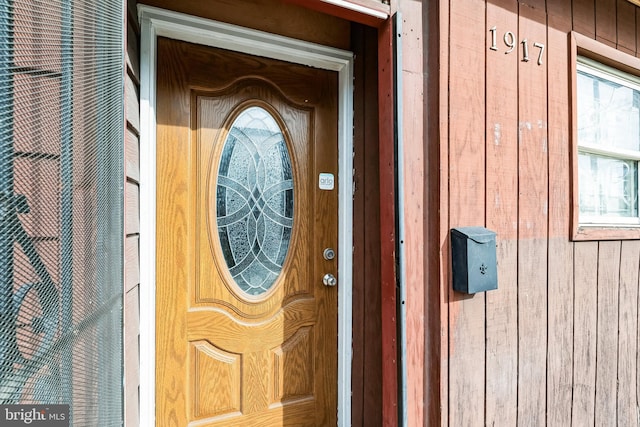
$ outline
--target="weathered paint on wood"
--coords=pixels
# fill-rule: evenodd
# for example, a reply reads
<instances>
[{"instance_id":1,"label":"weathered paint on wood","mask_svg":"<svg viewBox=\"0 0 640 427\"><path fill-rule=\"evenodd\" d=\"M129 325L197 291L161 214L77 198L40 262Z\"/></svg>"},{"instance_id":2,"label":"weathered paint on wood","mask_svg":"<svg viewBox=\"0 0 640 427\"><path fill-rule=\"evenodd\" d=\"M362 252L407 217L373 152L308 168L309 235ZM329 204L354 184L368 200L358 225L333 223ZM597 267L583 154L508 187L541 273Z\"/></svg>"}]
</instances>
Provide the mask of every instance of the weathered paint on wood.
<instances>
[{"instance_id":1,"label":"weathered paint on wood","mask_svg":"<svg viewBox=\"0 0 640 427\"><path fill-rule=\"evenodd\" d=\"M596 342L597 314L595 310L597 306L598 242L582 242L574 244L574 263L574 340L573 387L572 422L573 426L593 425L594 421L596 374Z\"/></svg>"},{"instance_id":2,"label":"weathered paint on wood","mask_svg":"<svg viewBox=\"0 0 640 427\"><path fill-rule=\"evenodd\" d=\"M499 289L486 295L486 389L491 391L491 398L486 399L485 425L516 425L517 419L518 312L517 295L518 286L517 274L518 245L517 236L518 208L517 204L518 186L518 171L511 165L518 159L518 130L518 85L516 80L503 78L504 75L518 75L518 59L516 55L501 54L492 57L487 61L486 87L493 89L486 94L486 160L487 166L486 227L498 233L497 256L501 261L498 267ZM510 28L517 28L518 22L517 14L518 4L516 0L505 0L487 4L486 21L498 31L502 32ZM487 41L490 45L492 41L490 36Z\"/></svg>"},{"instance_id":3,"label":"weathered paint on wood","mask_svg":"<svg viewBox=\"0 0 640 427\"><path fill-rule=\"evenodd\" d=\"M545 282L547 278L547 261L548 169L547 114L546 108L547 90L546 68L531 61L520 61L518 73L519 136L518 169L518 385L518 419L525 420L531 425L543 425L545 421L546 367L546 352L545 345L547 338L547 299ZM546 45L545 10L532 8L520 3L519 16L519 40L528 39L531 44L538 42ZM537 49L532 49L530 54L534 55ZM541 61L546 64L546 54Z\"/></svg>"},{"instance_id":4,"label":"weathered paint on wood","mask_svg":"<svg viewBox=\"0 0 640 427\"><path fill-rule=\"evenodd\" d=\"M423 186L425 174L425 144L403 144L402 159L402 174L399 178L405 206L403 213L404 231L402 245L404 249L404 274L405 298L402 302L406 315L406 347L404 351L407 377L414 379L407 386L406 394L407 398L408 425L425 425L424 403L421 397L424 393L426 373L422 367L429 363L425 358L425 293L427 288L423 285L426 280L424 264L425 244L425 228L429 225L423 221L426 216ZM424 78L423 73L425 49L425 39L422 35L423 21L423 6L421 2L400 0L398 4L403 8L400 39L402 53L400 67L402 92L399 96L402 104L402 114L397 125L402 126L402 134L406 133L424 141L425 130L423 89L417 92L416 87L424 88ZM404 52L413 52L405 56Z\"/></svg>"},{"instance_id":5,"label":"weathered paint on wood","mask_svg":"<svg viewBox=\"0 0 640 427\"><path fill-rule=\"evenodd\" d=\"M485 225L485 118L483 113L485 98L484 72L485 66L484 37L477 35L485 32L484 2L479 0L450 3L451 24L456 23L456 28L450 28L449 37L451 49L456 54L450 57L449 109L449 161L447 166L449 174L449 227ZM485 397L484 391L485 371L477 368L485 365L485 294L465 295L454 292L449 289L449 424L466 426L481 425L483 421Z\"/></svg>"},{"instance_id":6,"label":"weathered paint on wood","mask_svg":"<svg viewBox=\"0 0 640 427\"><path fill-rule=\"evenodd\" d=\"M439 41L438 60L439 75L435 76L431 73L430 84L436 84L438 88L438 105L432 110L438 112L437 130L439 150L438 167L429 170L429 182L439 182L438 192L439 202L437 206L439 226L438 242L439 254L438 258L440 270L432 272L431 281L438 287L439 297L430 299L429 307L433 306L437 300L440 305L439 322L427 324L426 333L435 342L439 342L440 348L440 362L429 369L440 370L440 394L439 399L429 396L424 398L432 401L427 404L436 408L430 415L430 425L445 427L449 425L449 339L450 328L449 319L450 310L449 306L451 285L450 280L450 273L451 269L449 235L450 224L449 217L449 171L448 164L450 151L449 146L449 48L448 42L450 28L449 23L449 2L441 1L437 11L431 13L437 16L437 21L430 23L430 27L436 27L440 29L436 36ZM412 140L407 135L407 144Z\"/></svg>"},{"instance_id":7,"label":"weathered paint on wood","mask_svg":"<svg viewBox=\"0 0 640 427\"><path fill-rule=\"evenodd\" d=\"M599 243L598 265L597 306L596 374L595 419L596 425L604 425L608 423L616 424L617 365L618 359L616 355L618 347L618 307L620 267L620 253L621 243L617 241Z\"/></svg>"},{"instance_id":8,"label":"weathered paint on wood","mask_svg":"<svg viewBox=\"0 0 640 427\"><path fill-rule=\"evenodd\" d=\"M577 177L571 167L570 43L568 35L572 30L580 34L591 50L595 43L615 49L615 59L631 68L624 55L637 54L640 37L638 8L623 0L576 0L527 2L456 0L439 2L440 73L432 78L440 85L440 173L440 237L441 261L439 280L445 286L439 298L430 298L431 304L440 304L441 323L426 325L427 336L442 336L440 355L440 412L429 416L430 423L444 425L602 425L636 425L635 400L640 393L637 348L640 338L638 323L638 241L621 241L623 232L577 235L577 240L604 238L608 241L573 241L571 220L572 184ZM468 298L450 291L449 228L463 225L484 225L498 231L499 290ZM516 33L517 52L506 55L502 37L507 30ZM423 144L422 135L405 133L405 144ZM493 51L490 28L496 26L498 51ZM539 65L534 41L546 45ZM523 61L523 39L527 38L530 61ZM511 145L497 147L495 140L501 141ZM510 220L515 214L515 225L510 229ZM513 191L512 176L518 177Z\"/></svg>"},{"instance_id":9,"label":"weathered paint on wood","mask_svg":"<svg viewBox=\"0 0 640 427\"><path fill-rule=\"evenodd\" d=\"M567 238L570 222L566 212L571 202L569 191L569 128L570 117L563 94L568 93L568 58L566 54L567 32L571 30L571 4L569 0L549 3L547 52L548 94L548 110L549 176L556 177L549 180L548 302L547 387L547 425L571 426L571 407L573 376L573 245Z\"/></svg>"},{"instance_id":10,"label":"weathered paint on wood","mask_svg":"<svg viewBox=\"0 0 640 427\"><path fill-rule=\"evenodd\" d=\"M395 200L394 156L394 105L395 99L393 77L394 70L393 55L393 31L391 21L387 21L378 31L378 75L379 111L379 135L378 144L379 148L380 228L380 248L381 314L384 321L381 328L382 360L382 380L382 424L393 426L397 425L398 412L397 401L398 390L397 369L397 333L395 251L396 244L395 235L395 209L390 201Z\"/></svg>"},{"instance_id":11,"label":"weathered paint on wood","mask_svg":"<svg viewBox=\"0 0 640 427\"><path fill-rule=\"evenodd\" d=\"M637 348L638 320L638 287L640 260L640 241L623 241L621 249L621 256L619 294L618 327L618 347L617 376L618 382L617 399L617 424L621 426L632 426L638 422L638 417L636 380L638 367L636 358Z\"/></svg>"}]
</instances>

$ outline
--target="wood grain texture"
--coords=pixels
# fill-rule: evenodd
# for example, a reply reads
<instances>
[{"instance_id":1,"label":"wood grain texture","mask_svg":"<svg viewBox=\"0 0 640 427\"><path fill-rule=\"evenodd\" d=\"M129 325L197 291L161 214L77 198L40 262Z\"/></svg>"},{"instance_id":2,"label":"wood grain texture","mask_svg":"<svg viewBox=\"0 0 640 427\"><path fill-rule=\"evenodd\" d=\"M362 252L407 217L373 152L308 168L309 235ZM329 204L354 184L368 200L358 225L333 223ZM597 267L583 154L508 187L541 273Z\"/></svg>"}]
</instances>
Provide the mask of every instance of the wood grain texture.
<instances>
[{"instance_id":1,"label":"wood grain texture","mask_svg":"<svg viewBox=\"0 0 640 427\"><path fill-rule=\"evenodd\" d=\"M573 270L574 256L573 243L569 241L570 217L567 207L571 205L570 186L571 175L567 166L570 162L569 128L570 116L567 107L569 57L568 53L567 32L571 30L570 1L552 3L558 8L549 12L548 25L548 109L549 181L548 296L547 380L547 425L571 425L571 404L573 385L573 343L574 323Z\"/></svg>"},{"instance_id":2,"label":"wood grain texture","mask_svg":"<svg viewBox=\"0 0 640 427\"><path fill-rule=\"evenodd\" d=\"M189 350L190 368L189 376L194 379L190 402L193 415L195 419L210 418L227 413L239 413L241 408L241 366L242 362L241 355L223 351L210 345L207 341L191 342ZM208 381L208 375L214 375L216 379L215 385Z\"/></svg>"},{"instance_id":3,"label":"wood grain texture","mask_svg":"<svg viewBox=\"0 0 640 427\"><path fill-rule=\"evenodd\" d=\"M519 11L510 10L509 2L484 1L485 21L476 25L457 9L473 10L468 2L440 2L440 45L444 46L440 66L441 111L440 116L440 231L443 236L478 206L484 206L487 226L498 230L499 291L486 293L486 311L474 310L468 300L461 304L452 291L439 307L448 314L442 330L449 354L441 353L441 386L442 425L504 424L509 425L635 425L631 403L638 395L638 356L632 349L638 346L637 230L574 229L571 224L577 174L569 156L574 152L572 129L570 76L575 73L575 54L585 54L637 75L640 66L630 53L638 54L638 9L624 1L575 0L540 3L519 2ZM494 25L503 31L518 29L518 41L528 38L530 57L534 40L546 45L540 67L521 61L522 43L519 47L517 85L513 85L509 62L489 48L491 41L488 30ZM495 126L503 116L508 117L516 109L518 116L518 144L497 148L491 145L498 134L502 142L513 129ZM509 207L515 202L518 217L516 246L509 247ZM496 204L496 194L503 195L510 187L509 172L518 174L518 190ZM485 64L466 51L473 48L480 37L484 43ZM508 303L503 275L517 287L516 303ZM517 375L508 374L511 366L505 356L515 348L518 354ZM449 259L443 258L440 277L448 286ZM517 257L517 279L508 279L511 257ZM486 340L478 342L479 331L471 319L485 324ZM517 322L517 344L509 344L509 329ZM509 404L508 386L517 384L517 400ZM474 151L476 139L486 142L486 155ZM567 36L572 29L575 50L572 58ZM456 352L474 353L474 360L461 360ZM517 303L517 319L507 322L511 308ZM448 256L446 238L440 246ZM460 322L466 326L462 335L457 328ZM515 96L504 89L515 86ZM487 172L474 181L478 170ZM508 408L517 410L516 421ZM497 40L500 48L501 34L498 29ZM517 147L518 155L508 154ZM482 127L474 121L483 118ZM510 105L517 98L517 108Z\"/></svg>"},{"instance_id":4,"label":"wood grain texture","mask_svg":"<svg viewBox=\"0 0 640 427\"><path fill-rule=\"evenodd\" d=\"M188 421L205 420L212 425L242 423L273 423L274 414L281 414L283 424L335 424L337 400L337 289L323 286L320 277L329 271L338 277L337 260L324 260L321 255L324 247L337 247L337 191L320 191L315 188L319 172L337 174L337 77L336 73L163 39L159 41L158 124L158 256L166 262L158 262L157 323L157 417L182 425ZM282 130L292 164L294 195L294 224L288 257L274 286L260 297L247 297L233 282L217 239L215 190L218 178L217 168L228 131L240 112L256 105L268 110ZM310 411L301 417L300 407ZM218 70L212 79L210 69Z\"/></svg>"},{"instance_id":5,"label":"wood grain texture","mask_svg":"<svg viewBox=\"0 0 640 427\"><path fill-rule=\"evenodd\" d=\"M484 38L476 36L485 32L484 1L468 0L450 4L451 27L449 31L449 130L449 218L451 227L485 225L485 121L483 112L485 99L485 47ZM471 426L484 424L485 396L484 390L485 374L483 367L485 363L485 294L465 295L455 292L449 288L449 424Z\"/></svg>"},{"instance_id":6,"label":"wood grain texture","mask_svg":"<svg viewBox=\"0 0 640 427\"><path fill-rule=\"evenodd\" d=\"M637 358L638 314L638 293L640 258L640 241L624 241L621 246L618 324L618 348L617 377L618 381L617 398L617 425L633 425L638 422L637 411L637 391L636 384L638 372Z\"/></svg>"},{"instance_id":7,"label":"wood grain texture","mask_svg":"<svg viewBox=\"0 0 640 427\"><path fill-rule=\"evenodd\" d=\"M598 242L577 242L574 248L574 336L573 351L574 355L573 370L572 426L578 426L593 425L594 420L596 377L597 302L598 264Z\"/></svg>"},{"instance_id":8,"label":"wood grain texture","mask_svg":"<svg viewBox=\"0 0 640 427\"><path fill-rule=\"evenodd\" d=\"M439 213L437 218L438 268L439 280L433 284L438 286L439 298L430 300L434 304L440 302L438 329L436 332L439 338L439 359L436 368L439 372L439 395L432 396L430 400L432 425L444 427L449 425L449 395L449 338L450 330L449 317L450 313L449 302L451 297L450 268L451 264L449 234L449 230L451 226L449 219L449 155L450 151L449 142L449 75L450 71L449 60L450 51L449 44L450 29L449 24L449 2L441 2L438 6L436 18L438 25L431 25L430 28L436 28L437 32L432 39L441 40L434 54L438 55L437 63L440 70L437 83L437 97L431 98L433 111L438 111L438 120L434 138L438 145L437 155L433 154L438 166L438 186L434 188L434 193L438 193L438 203L434 205ZM432 168L430 178L437 173Z\"/></svg>"},{"instance_id":9,"label":"wood grain texture","mask_svg":"<svg viewBox=\"0 0 640 427\"><path fill-rule=\"evenodd\" d=\"M409 425L424 425L425 421L424 404L425 394L425 291L425 226L424 219L426 215L424 198L425 166L425 152L424 144L403 144L402 159L402 172L399 178L404 200L405 208L403 212L404 234L402 244L404 248L404 275L405 299L402 303L405 310L406 347L404 351L407 377L412 378L412 382L407 384L407 408L410 415L407 421ZM408 138L417 141L425 141L424 118L424 84L423 37L420 31L423 27L423 4L419 2L399 0L399 4L403 11L400 42L403 49L415 54L402 56L401 68L402 90L401 96L403 112L399 119L403 139Z\"/></svg>"},{"instance_id":10,"label":"wood grain texture","mask_svg":"<svg viewBox=\"0 0 640 427\"><path fill-rule=\"evenodd\" d=\"M486 157L487 168L486 181L486 227L497 232L498 290L486 293L486 398L485 425L515 425L517 421L517 362L518 324L517 301L518 279L517 272L518 247L517 236L518 214L517 206L518 194L518 57L487 49L486 80ZM486 19L489 27L495 26L499 34L518 26L518 2L507 0L493 4L487 2ZM487 41L490 48L491 38L488 33Z\"/></svg>"},{"instance_id":11,"label":"wood grain texture","mask_svg":"<svg viewBox=\"0 0 640 427\"><path fill-rule=\"evenodd\" d=\"M519 129L518 176L518 302L518 420L527 420L528 425L543 425L546 420L546 353L547 331L547 248L548 197L547 82L546 67L533 61L528 62L520 61L518 76ZM519 13L519 39L546 44L546 18L543 11L520 4ZM543 64L547 64L547 56L543 55Z\"/></svg>"},{"instance_id":12,"label":"wood grain texture","mask_svg":"<svg viewBox=\"0 0 640 427\"><path fill-rule=\"evenodd\" d=\"M183 61L164 60L163 41L159 39L158 48L159 60L157 64L157 75L163 77L157 81L157 109L158 119L157 140L157 196L158 202L156 235L157 243L156 254L157 276L156 301L156 366L160 369L156 369L156 419L161 419L168 426L185 425L188 415L187 399L188 391L184 382L188 375L186 335L186 312L165 307L170 301L186 307L188 291L188 282L193 280L193 252L184 236L192 235L193 227L189 222L191 203L188 191L192 189L189 176L183 165L173 159L191 160L193 151L188 144L175 144L174 141L188 141L190 137L189 124L182 119L189 116L189 94L179 93L180 97L173 93L172 87L183 87L185 71ZM170 126L169 123L181 123L183 126ZM164 206L163 201L172 201ZM169 264L162 260L173 260ZM180 268L174 269L174 263Z\"/></svg>"},{"instance_id":13,"label":"wood grain texture","mask_svg":"<svg viewBox=\"0 0 640 427\"><path fill-rule=\"evenodd\" d=\"M394 108L394 90L393 37L392 24L390 20L383 25L378 34L378 87L380 104L379 109L379 152L380 222L380 245L381 257L380 261L381 279L381 314L384 321L381 328L382 350L382 363L384 367L382 374L382 425L397 426L398 402L397 354L396 291L396 262L395 209L394 205L395 197Z\"/></svg>"},{"instance_id":14,"label":"wood grain texture","mask_svg":"<svg viewBox=\"0 0 640 427\"><path fill-rule=\"evenodd\" d=\"M610 423L616 424L617 372L618 357L614 357L618 349L618 320L620 261L621 242L599 242L598 264L597 307L596 378L595 413L595 425L602 425Z\"/></svg>"}]
</instances>

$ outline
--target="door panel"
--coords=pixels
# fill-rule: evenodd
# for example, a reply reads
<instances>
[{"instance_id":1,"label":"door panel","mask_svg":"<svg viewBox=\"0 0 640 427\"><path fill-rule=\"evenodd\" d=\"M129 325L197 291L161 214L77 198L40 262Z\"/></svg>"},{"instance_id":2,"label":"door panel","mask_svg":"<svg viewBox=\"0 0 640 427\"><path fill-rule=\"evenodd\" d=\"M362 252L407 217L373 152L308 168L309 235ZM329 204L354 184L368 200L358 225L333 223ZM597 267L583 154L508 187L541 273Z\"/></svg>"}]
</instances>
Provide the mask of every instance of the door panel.
<instances>
[{"instance_id":1,"label":"door panel","mask_svg":"<svg viewBox=\"0 0 640 427\"><path fill-rule=\"evenodd\" d=\"M337 174L337 75L333 72L165 39L158 39L157 122L157 232L156 395L158 425L220 425L271 426L336 425L337 395L337 288L322 285L324 273L337 274L337 257L327 261L322 255L325 247L337 248L337 190L319 190L319 173Z\"/></svg>"}]
</instances>

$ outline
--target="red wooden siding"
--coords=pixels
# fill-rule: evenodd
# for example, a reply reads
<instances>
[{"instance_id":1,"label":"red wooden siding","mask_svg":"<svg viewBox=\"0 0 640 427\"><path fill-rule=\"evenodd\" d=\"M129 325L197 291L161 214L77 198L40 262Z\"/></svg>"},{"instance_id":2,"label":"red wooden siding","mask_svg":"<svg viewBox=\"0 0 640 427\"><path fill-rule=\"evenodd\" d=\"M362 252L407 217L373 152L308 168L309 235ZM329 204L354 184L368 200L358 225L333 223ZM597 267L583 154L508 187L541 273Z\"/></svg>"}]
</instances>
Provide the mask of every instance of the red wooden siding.
<instances>
[{"instance_id":1,"label":"red wooden siding","mask_svg":"<svg viewBox=\"0 0 640 427\"><path fill-rule=\"evenodd\" d=\"M502 237L498 242L497 253L499 259L507 261L499 264L498 273L502 283L515 283L518 275L517 260L518 252L517 233L518 207L517 203L518 185L518 171L510 165L518 155L518 145L510 143L518 136L518 83L501 75L516 75L518 71L518 61L516 55L503 55L496 56L494 61L487 61L486 86L494 88L495 96L486 100L486 168L494 172L486 176L486 227L495 231ZM515 424L517 417L517 349L516 320L518 316L517 294L515 288L506 286L486 294L486 309L488 313L486 332L486 351L490 356L486 358L487 388L500 398L486 400L486 418L488 424L496 423ZM506 0L486 5L486 21L499 28L518 28L517 3Z\"/></svg>"},{"instance_id":2,"label":"red wooden siding","mask_svg":"<svg viewBox=\"0 0 640 427\"><path fill-rule=\"evenodd\" d=\"M571 241L570 100L569 83L570 61L569 32L575 31L621 51L639 56L640 9L623 0L564 0L519 2L515 0L450 0L431 7L440 15L428 21L439 29L439 74L434 72L422 84L413 82L413 90L438 86L440 127L437 135L429 137L440 141L439 153L428 154L439 158L439 170L428 169L424 186L425 193L439 181L440 212L431 209L425 219L439 217L438 251L427 250L424 261L440 257L440 270L427 269L426 289L441 283L440 295L430 296L424 315L437 306L443 320L426 324L426 340L440 340L439 376L441 382L438 395L424 393L425 402L442 410L430 412L425 425L636 425L638 388L638 273L640 265L640 241ZM461 226L485 226L497 232L499 290L468 296L453 292L449 283L450 265L448 230ZM428 357L421 367L408 357L409 369L417 374L408 378L410 388L432 374ZM405 146L422 147L428 140L405 124ZM506 31L514 32L516 49L508 55L502 38ZM397 2L406 19L418 27L415 11L407 18L408 2ZM410 420L420 421L420 410L409 402ZM423 326L409 323L407 335L417 337ZM528 39L529 62L522 61L523 39ZM497 50L492 50L491 27L496 26ZM539 66L536 42L546 45ZM409 270L426 268L415 261L408 265ZM423 115L435 114L435 108Z\"/></svg>"}]
</instances>

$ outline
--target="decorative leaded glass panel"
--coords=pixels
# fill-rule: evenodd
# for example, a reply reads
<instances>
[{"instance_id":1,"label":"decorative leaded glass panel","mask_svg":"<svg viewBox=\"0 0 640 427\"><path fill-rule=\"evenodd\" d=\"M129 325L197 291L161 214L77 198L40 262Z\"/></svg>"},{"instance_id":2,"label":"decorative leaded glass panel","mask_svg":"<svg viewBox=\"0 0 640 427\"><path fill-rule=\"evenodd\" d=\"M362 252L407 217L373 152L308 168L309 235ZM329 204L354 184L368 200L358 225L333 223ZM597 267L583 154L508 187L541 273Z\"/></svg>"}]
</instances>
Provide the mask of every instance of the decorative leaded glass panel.
<instances>
[{"instance_id":1,"label":"decorative leaded glass panel","mask_svg":"<svg viewBox=\"0 0 640 427\"><path fill-rule=\"evenodd\" d=\"M271 288L281 271L289 248L293 223L294 193L291 160L282 131L272 115L263 108L254 106L243 111L232 124L224 144L218 170L216 200L218 233L225 261L233 278L242 291L250 295L260 295Z\"/></svg>"}]
</instances>

